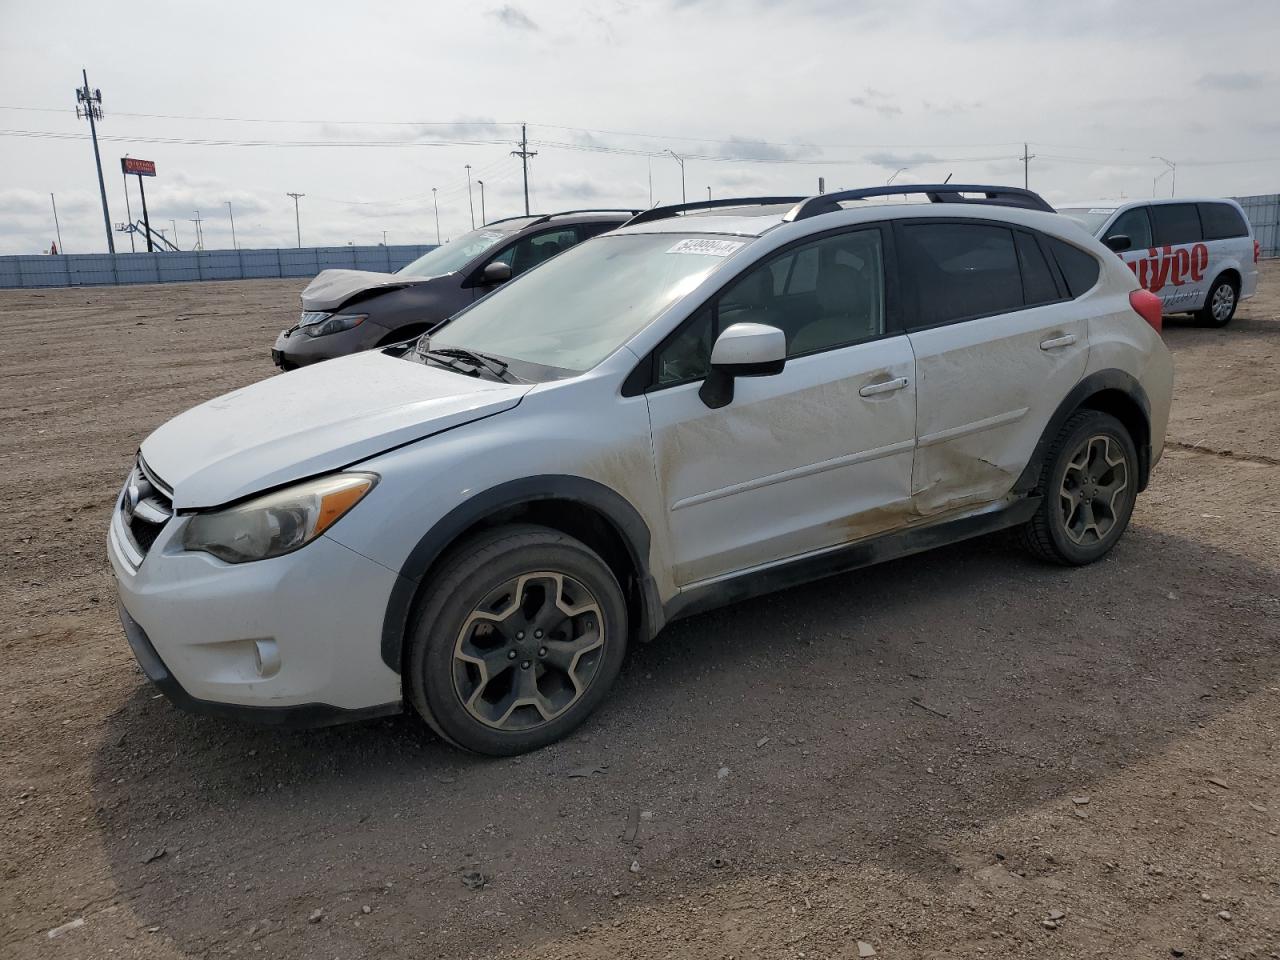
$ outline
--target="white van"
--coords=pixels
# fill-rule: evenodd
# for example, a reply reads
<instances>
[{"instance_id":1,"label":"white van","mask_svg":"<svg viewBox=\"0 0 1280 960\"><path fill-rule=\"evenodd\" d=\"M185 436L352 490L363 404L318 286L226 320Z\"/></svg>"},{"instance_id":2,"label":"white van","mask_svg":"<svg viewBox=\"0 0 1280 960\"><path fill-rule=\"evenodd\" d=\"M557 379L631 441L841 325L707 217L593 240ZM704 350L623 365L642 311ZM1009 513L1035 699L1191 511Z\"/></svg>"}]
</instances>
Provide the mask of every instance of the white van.
<instances>
[{"instance_id":1,"label":"white van","mask_svg":"<svg viewBox=\"0 0 1280 960\"><path fill-rule=\"evenodd\" d=\"M1102 202L1059 208L1059 212L1077 221L1123 259L1137 277L1142 286L1162 298L1164 314L1193 313L1205 324L1220 327L1232 320L1237 303L1254 295L1257 286L1259 246L1241 206L1231 199L1181 198L1137 201L1125 203Z\"/></svg>"}]
</instances>

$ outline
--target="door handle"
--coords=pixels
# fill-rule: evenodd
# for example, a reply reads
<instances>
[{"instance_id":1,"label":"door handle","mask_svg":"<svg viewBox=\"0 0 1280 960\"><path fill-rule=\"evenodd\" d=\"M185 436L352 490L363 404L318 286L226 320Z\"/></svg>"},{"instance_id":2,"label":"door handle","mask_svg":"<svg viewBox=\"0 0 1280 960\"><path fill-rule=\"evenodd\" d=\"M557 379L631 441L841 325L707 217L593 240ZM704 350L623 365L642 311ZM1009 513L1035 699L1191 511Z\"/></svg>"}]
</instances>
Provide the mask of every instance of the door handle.
<instances>
[{"instance_id":1,"label":"door handle","mask_svg":"<svg viewBox=\"0 0 1280 960\"><path fill-rule=\"evenodd\" d=\"M1061 336L1045 340L1040 343L1040 349L1045 350L1050 350L1075 344L1078 338L1072 333Z\"/></svg>"},{"instance_id":2,"label":"door handle","mask_svg":"<svg viewBox=\"0 0 1280 960\"><path fill-rule=\"evenodd\" d=\"M906 388L910 381L905 377L900 377L895 379L874 384L864 386L859 389L859 395L862 397L869 397L892 392Z\"/></svg>"}]
</instances>

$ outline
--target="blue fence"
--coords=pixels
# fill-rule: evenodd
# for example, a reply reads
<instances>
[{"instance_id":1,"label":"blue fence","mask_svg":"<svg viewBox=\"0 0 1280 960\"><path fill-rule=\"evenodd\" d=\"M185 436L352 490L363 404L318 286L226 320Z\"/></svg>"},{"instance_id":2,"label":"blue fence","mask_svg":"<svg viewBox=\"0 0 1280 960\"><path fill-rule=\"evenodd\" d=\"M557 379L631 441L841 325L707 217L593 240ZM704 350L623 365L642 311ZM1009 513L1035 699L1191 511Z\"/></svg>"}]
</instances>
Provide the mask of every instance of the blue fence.
<instances>
[{"instance_id":1,"label":"blue fence","mask_svg":"<svg viewBox=\"0 0 1280 960\"><path fill-rule=\"evenodd\" d=\"M396 271L430 250L436 245L304 247L300 248L220 250L118 254L83 254L44 256L0 256L0 288L32 288L268 278L312 277L323 269L342 268L387 272Z\"/></svg>"}]
</instances>

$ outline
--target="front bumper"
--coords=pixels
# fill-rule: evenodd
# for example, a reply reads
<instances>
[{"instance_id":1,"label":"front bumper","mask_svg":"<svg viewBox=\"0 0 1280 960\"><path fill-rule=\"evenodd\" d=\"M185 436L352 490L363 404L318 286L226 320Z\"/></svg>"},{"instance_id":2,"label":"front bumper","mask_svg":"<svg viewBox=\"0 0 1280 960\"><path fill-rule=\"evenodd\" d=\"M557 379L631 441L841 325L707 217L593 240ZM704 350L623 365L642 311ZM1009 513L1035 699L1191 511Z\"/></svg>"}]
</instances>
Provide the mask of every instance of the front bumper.
<instances>
[{"instance_id":1,"label":"front bumper","mask_svg":"<svg viewBox=\"0 0 1280 960\"><path fill-rule=\"evenodd\" d=\"M286 330L278 335L271 350L273 364L285 371L373 348L390 333L388 329L370 320L366 320L356 327L326 336L312 337Z\"/></svg>"},{"instance_id":2,"label":"front bumper","mask_svg":"<svg viewBox=\"0 0 1280 960\"><path fill-rule=\"evenodd\" d=\"M108 551L117 585L122 624L140 667L176 705L196 712L238 717L271 724L320 725L401 711L401 679L380 657L382 616L398 575L324 536L286 556L244 564L227 564L205 554L183 551L180 545L184 516L169 520L139 563L122 542L114 519Z\"/></svg>"}]
</instances>

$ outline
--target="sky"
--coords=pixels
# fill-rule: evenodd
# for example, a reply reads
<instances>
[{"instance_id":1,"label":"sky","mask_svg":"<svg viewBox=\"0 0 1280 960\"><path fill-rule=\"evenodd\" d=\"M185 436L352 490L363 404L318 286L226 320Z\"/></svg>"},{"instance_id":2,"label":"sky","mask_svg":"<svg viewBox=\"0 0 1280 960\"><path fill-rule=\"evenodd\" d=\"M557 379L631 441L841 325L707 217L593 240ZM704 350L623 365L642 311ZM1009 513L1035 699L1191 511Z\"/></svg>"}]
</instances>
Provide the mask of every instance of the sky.
<instances>
[{"instance_id":1,"label":"sky","mask_svg":"<svg viewBox=\"0 0 1280 960\"><path fill-rule=\"evenodd\" d=\"M232 247L231 216L241 248L296 245L293 192L297 192L302 245L435 243L437 229L445 241L481 222L480 186L488 220L524 213L520 160L510 154L528 123L530 205L536 213L587 207L639 207L711 196L801 195L844 187L939 181L1022 184L1024 143L1029 144L1029 183L1052 203L1176 194L1230 196L1280 192L1280 5L1268 0L1052 3L1011 0L497 0L337 3L328 0L142 4L116 9L101 2L0 0L0 254L41 253L57 238L49 194L54 194L65 253L102 252L107 242L87 122L74 115L82 68L102 95L101 151L111 222L127 220L121 156L155 160L159 176L146 182L150 218L185 250L195 243L198 216L206 249ZM127 190L132 216L141 219L136 176ZM117 250L129 251L129 236L116 233Z\"/></svg>"}]
</instances>

